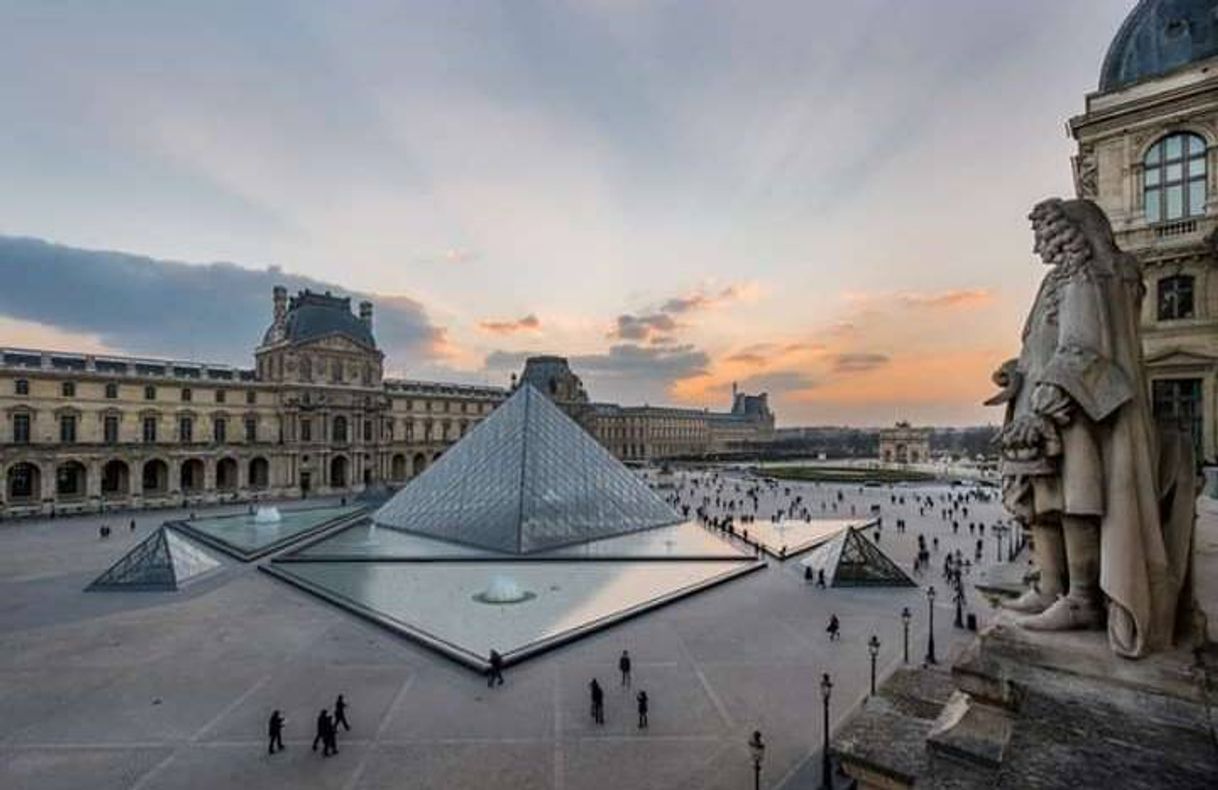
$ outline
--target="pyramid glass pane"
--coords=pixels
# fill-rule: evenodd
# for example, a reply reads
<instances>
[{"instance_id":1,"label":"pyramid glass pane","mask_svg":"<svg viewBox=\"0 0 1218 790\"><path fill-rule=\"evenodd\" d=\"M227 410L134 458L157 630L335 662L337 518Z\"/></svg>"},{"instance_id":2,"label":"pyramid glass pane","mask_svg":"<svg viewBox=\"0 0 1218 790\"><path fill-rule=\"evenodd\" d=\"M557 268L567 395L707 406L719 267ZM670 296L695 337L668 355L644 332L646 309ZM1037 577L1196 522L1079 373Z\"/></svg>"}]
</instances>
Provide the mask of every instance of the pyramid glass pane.
<instances>
[{"instance_id":1,"label":"pyramid glass pane","mask_svg":"<svg viewBox=\"0 0 1218 790\"><path fill-rule=\"evenodd\" d=\"M801 564L818 573L823 570L827 584L831 586L915 586L913 582L904 571L858 530L848 529L832 540L814 550Z\"/></svg>"},{"instance_id":2,"label":"pyramid glass pane","mask_svg":"<svg viewBox=\"0 0 1218 790\"><path fill-rule=\"evenodd\" d=\"M675 512L545 396L526 384L375 514L374 519L379 524L505 552L530 552L680 522Z\"/></svg>"},{"instance_id":3,"label":"pyramid glass pane","mask_svg":"<svg viewBox=\"0 0 1218 790\"><path fill-rule=\"evenodd\" d=\"M172 530L165 530L166 542L175 580L178 585L194 577L220 567L220 562L203 549L192 544Z\"/></svg>"},{"instance_id":4,"label":"pyramid glass pane","mask_svg":"<svg viewBox=\"0 0 1218 790\"><path fill-rule=\"evenodd\" d=\"M163 527L155 532L135 547L90 585L94 589L114 588L175 589L176 586Z\"/></svg>"}]
</instances>

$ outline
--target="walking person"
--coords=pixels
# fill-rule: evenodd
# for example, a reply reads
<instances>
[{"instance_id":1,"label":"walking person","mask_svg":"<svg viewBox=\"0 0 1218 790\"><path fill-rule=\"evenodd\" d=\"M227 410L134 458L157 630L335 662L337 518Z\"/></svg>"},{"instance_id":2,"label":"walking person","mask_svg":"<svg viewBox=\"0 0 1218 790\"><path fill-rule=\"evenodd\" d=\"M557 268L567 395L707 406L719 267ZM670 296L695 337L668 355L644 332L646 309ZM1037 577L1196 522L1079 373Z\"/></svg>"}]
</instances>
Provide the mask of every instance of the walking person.
<instances>
[{"instance_id":1,"label":"walking person","mask_svg":"<svg viewBox=\"0 0 1218 790\"><path fill-rule=\"evenodd\" d=\"M337 743L337 725L334 719L327 717L325 735L323 742L323 756L326 757L338 754Z\"/></svg>"},{"instance_id":2,"label":"walking person","mask_svg":"<svg viewBox=\"0 0 1218 790\"><path fill-rule=\"evenodd\" d=\"M827 629L828 634L831 641L835 641L840 639L840 622L836 614L831 614Z\"/></svg>"},{"instance_id":3,"label":"walking person","mask_svg":"<svg viewBox=\"0 0 1218 790\"><path fill-rule=\"evenodd\" d=\"M282 733L285 722L280 711L277 709L273 711L268 723L268 731L269 741L268 754L273 754L278 750L285 749L282 738Z\"/></svg>"},{"instance_id":4,"label":"walking person","mask_svg":"<svg viewBox=\"0 0 1218 790\"><path fill-rule=\"evenodd\" d=\"M631 686L631 674L632 662L627 650L623 650L618 663L619 668L621 675L621 686L628 688Z\"/></svg>"},{"instance_id":5,"label":"walking person","mask_svg":"<svg viewBox=\"0 0 1218 790\"><path fill-rule=\"evenodd\" d=\"M591 713L594 723L604 725L604 698L603 689L595 678L590 683Z\"/></svg>"},{"instance_id":6,"label":"walking person","mask_svg":"<svg viewBox=\"0 0 1218 790\"><path fill-rule=\"evenodd\" d=\"M322 709L317 717L316 724L315 738L312 744L312 751L317 751L319 743L326 747L328 735L332 725L329 712L325 709Z\"/></svg>"},{"instance_id":7,"label":"walking person","mask_svg":"<svg viewBox=\"0 0 1218 790\"><path fill-rule=\"evenodd\" d=\"M488 688L496 685L496 680L498 685L503 685L504 681L502 673L503 660L501 656L496 650L492 649L489 656L488 681Z\"/></svg>"},{"instance_id":8,"label":"walking person","mask_svg":"<svg viewBox=\"0 0 1218 790\"><path fill-rule=\"evenodd\" d=\"M638 728L643 729L648 728L648 721L649 699L646 691L641 691L636 695L638 718Z\"/></svg>"},{"instance_id":9,"label":"walking person","mask_svg":"<svg viewBox=\"0 0 1218 790\"><path fill-rule=\"evenodd\" d=\"M351 728L346 717L346 711L348 707L343 695L339 694L336 700L334 708L334 727L337 732L337 727L341 724L345 731L350 731Z\"/></svg>"}]
</instances>

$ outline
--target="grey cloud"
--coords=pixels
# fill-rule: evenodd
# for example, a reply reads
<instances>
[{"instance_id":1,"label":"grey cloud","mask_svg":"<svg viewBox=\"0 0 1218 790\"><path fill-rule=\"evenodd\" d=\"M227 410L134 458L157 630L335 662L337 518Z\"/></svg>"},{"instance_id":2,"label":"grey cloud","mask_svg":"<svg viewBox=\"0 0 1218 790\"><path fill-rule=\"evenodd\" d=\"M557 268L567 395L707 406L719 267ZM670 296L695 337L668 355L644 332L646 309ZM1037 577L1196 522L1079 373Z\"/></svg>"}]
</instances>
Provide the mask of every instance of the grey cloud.
<instances>
[{"instance_id":1,"label":"grey cloud","mask_svg":"<svg viewBox=\"0 0 1218 790\"><path fill-rule=\"evenodd\" d=\"M106 345L131 353L203 360L249 366L252 362L252 352L271 320L271 287L280 283L292 291L305 288L349 294L357 301L366 298L376 303L375 328L378 343L397 367L433 357L444 330L432 325L421 303L402 296L384 297L347 291L336 285L284 272L277 267L254 271L231 263L186 264L115 252L78 249L34 239L0 236L0 297L0 315L99 336Z\"/></svg>"},{"instance_id":2,"label":"grey cloud","mask_svg":"<svg viewBox=\"0 0 1218 790\"><path fill-rule=\"evenodd\" d=\"M705 352L691 345L655 347L632 344L616 344L603 353L576 355L568 358L572 368L584 381L593 399L635 404L643 402L661 403L667 400L669 387L678 380L705 375L711 359ZM526 358L542 352L512 352L496 350L485 357L485 370L496 373L519 372Z\"/></svg>"},{"instance_id":3,"label":"grey cloud","mask_svg":"<svg viewBox=\"0 0 1218 790\"><path fill-rule=\"evenodd\" d=\"M636 315L624 314L618 316L616 329L611 333L611 337L624 340L639 341L646 340L655 333L670 333L677 329L678 323L670 316L663 313L652 313L654 314Z\"/></svg>"},{"instance_id":4,"label":"grey cloud","mask_svg":"<svg viewBox=\"0 0 1218 790\"><path fill-rule=\"evenodd\" d=\"M833 356L833 371L842 373L855 372L864 372L880 368L888 364L890 359L886 354L857 352L855 353L843 353Z\"/></svg>"}]
</instances>

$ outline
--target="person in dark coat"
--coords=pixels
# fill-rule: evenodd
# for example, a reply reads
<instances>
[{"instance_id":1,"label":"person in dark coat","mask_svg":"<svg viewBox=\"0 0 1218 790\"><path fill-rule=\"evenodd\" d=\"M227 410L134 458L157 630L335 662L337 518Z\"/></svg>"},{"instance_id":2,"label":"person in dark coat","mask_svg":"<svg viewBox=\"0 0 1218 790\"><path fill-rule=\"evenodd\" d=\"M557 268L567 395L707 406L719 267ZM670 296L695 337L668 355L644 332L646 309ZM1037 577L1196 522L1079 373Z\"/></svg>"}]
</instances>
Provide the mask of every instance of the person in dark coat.
<instances>
[{"instance_id":1,"label":"person in dark coat","mask_svg":"<svg viewBox=\"0 0 1218 790\"><path fill-rule=\"evenodd\" d=\"M312 750L316 751L319 743L323 744L323 754L328 755L328 744L329 734L332 728L332 723L329 712L325 709L322 709L317 717L316 724L315 738L312 744Z\"/></svg>"},{"instance_id":2,"label":"person in dark coat","mask_svg":"<svg viewBox=\"0 0 1218 790\"><path fill-rule=\"evenodd\" d=\"M268 731L269 741L268 754L273 754L278 750L285 749L282 738L282 733L284 725L284 720L280 711L276 709L273 712L268 723Z\"/></svg>"},{"instance_id":3,"label":"person in dark coat","mask_svg":"<svg viewBox=\"0 0 1218 790\"><path fill-rule=\"evenodd\" d=\"M488 681L488 688L496 684L496 680L499 685L503 685L504 681L502 673L503 661L501 656L496 650L492 649L489 656Z\"/></svg>"},{"instance_id":4,"label":"person in dark coat","mask_svg":"<svg viewBox=\"0 0 1218 790\"><path fill-rule=\"evenodd\" d=\"M621 685L628 688L631 684L631 674L632 662L627 650L623 650L619 660L619 668L621 675Z\"/></svg>"},{"instance_id":5,"label":"person in dark coat","mask_svg":"<svg viewBox=\"0 0 1218 790\"><path fill-rule=\"evenodd\" d=\"M648 721L649 699L646 691L641 691L636 695L638 718L638 729L648 728Z\"/></svg>"},{"instance_id":6,"label":"person in dark coat","mask_svg":"<svg viewBox=\"0 0 1218 790\"><path fill-rule=\"evenodd\" d=\"M346 711L348 707L343 695L339 694L336 700L334 708L334 727L336 731L338 726L341 724L345 731L349 731L351 729L346 717Z\"/></svg>"},{"instance_id":7,"label":"person in dark coat","mask_svg":"<svg viewBox=\"0 0 1218 790\"><path fill-rule=\"evenodd\" d=\"M327 715L325 735L323 743L323 756L327 757L338 753L337 744L337 727L335 721Z\"/></svg>"},{"instance_id":8,"label":"person in dark coat","mask_svg":"<svg viewBox=\"0 0 1218 790\"><path fill-rule=\"evenodd\" d=\"M592 718L596 724L604 724L604 697L603 690L595 678L590 683L591 710Z\"/></svg>"},{"instance_id":9,"label":"person in dark coat","mask_svg":"<svg viewBox=\"0 0 1218 790\"><path fill-rule=\"evenodd\" d=\"M840 639L840 622L836 614L831 614L831 616L826 630L829 635L830 640L833 641Z\"/></svg>"}]
</instances>

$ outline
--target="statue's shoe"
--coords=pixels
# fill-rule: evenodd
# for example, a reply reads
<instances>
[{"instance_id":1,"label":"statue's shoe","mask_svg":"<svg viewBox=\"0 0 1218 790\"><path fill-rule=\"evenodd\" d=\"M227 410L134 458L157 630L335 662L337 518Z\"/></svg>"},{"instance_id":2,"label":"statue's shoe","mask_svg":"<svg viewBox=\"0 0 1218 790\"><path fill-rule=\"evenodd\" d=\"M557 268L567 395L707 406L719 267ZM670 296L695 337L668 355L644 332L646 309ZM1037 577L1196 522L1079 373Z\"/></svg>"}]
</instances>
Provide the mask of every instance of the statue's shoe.
<instances>
[{"instance_id":1,"label":"statue's shoe","mask_svg":"<svg viewBox=\"0 0 1218 790\"><path fill-rule=\"evenodd\" d=\"M1017 624L1029 630L1038 631L1057 631L1098 629L1103 627L1103 613L1093 601L1079 597L1063 596L1042 613L1020 619Z\"/></svg>"},{"instance_id":2,"label":"statue's shoe","mask_svg":"<svg viewBox=\"0 0 1218 790\"><path fill-rule=\"evenodd\" d=\"M1001 603L1002 608L1019 613L1032 615L1041 613L1048 609L1055 601L1055 597L1041 592L1031 586L1019 598Z\"/></svg>"}]
</instances>

